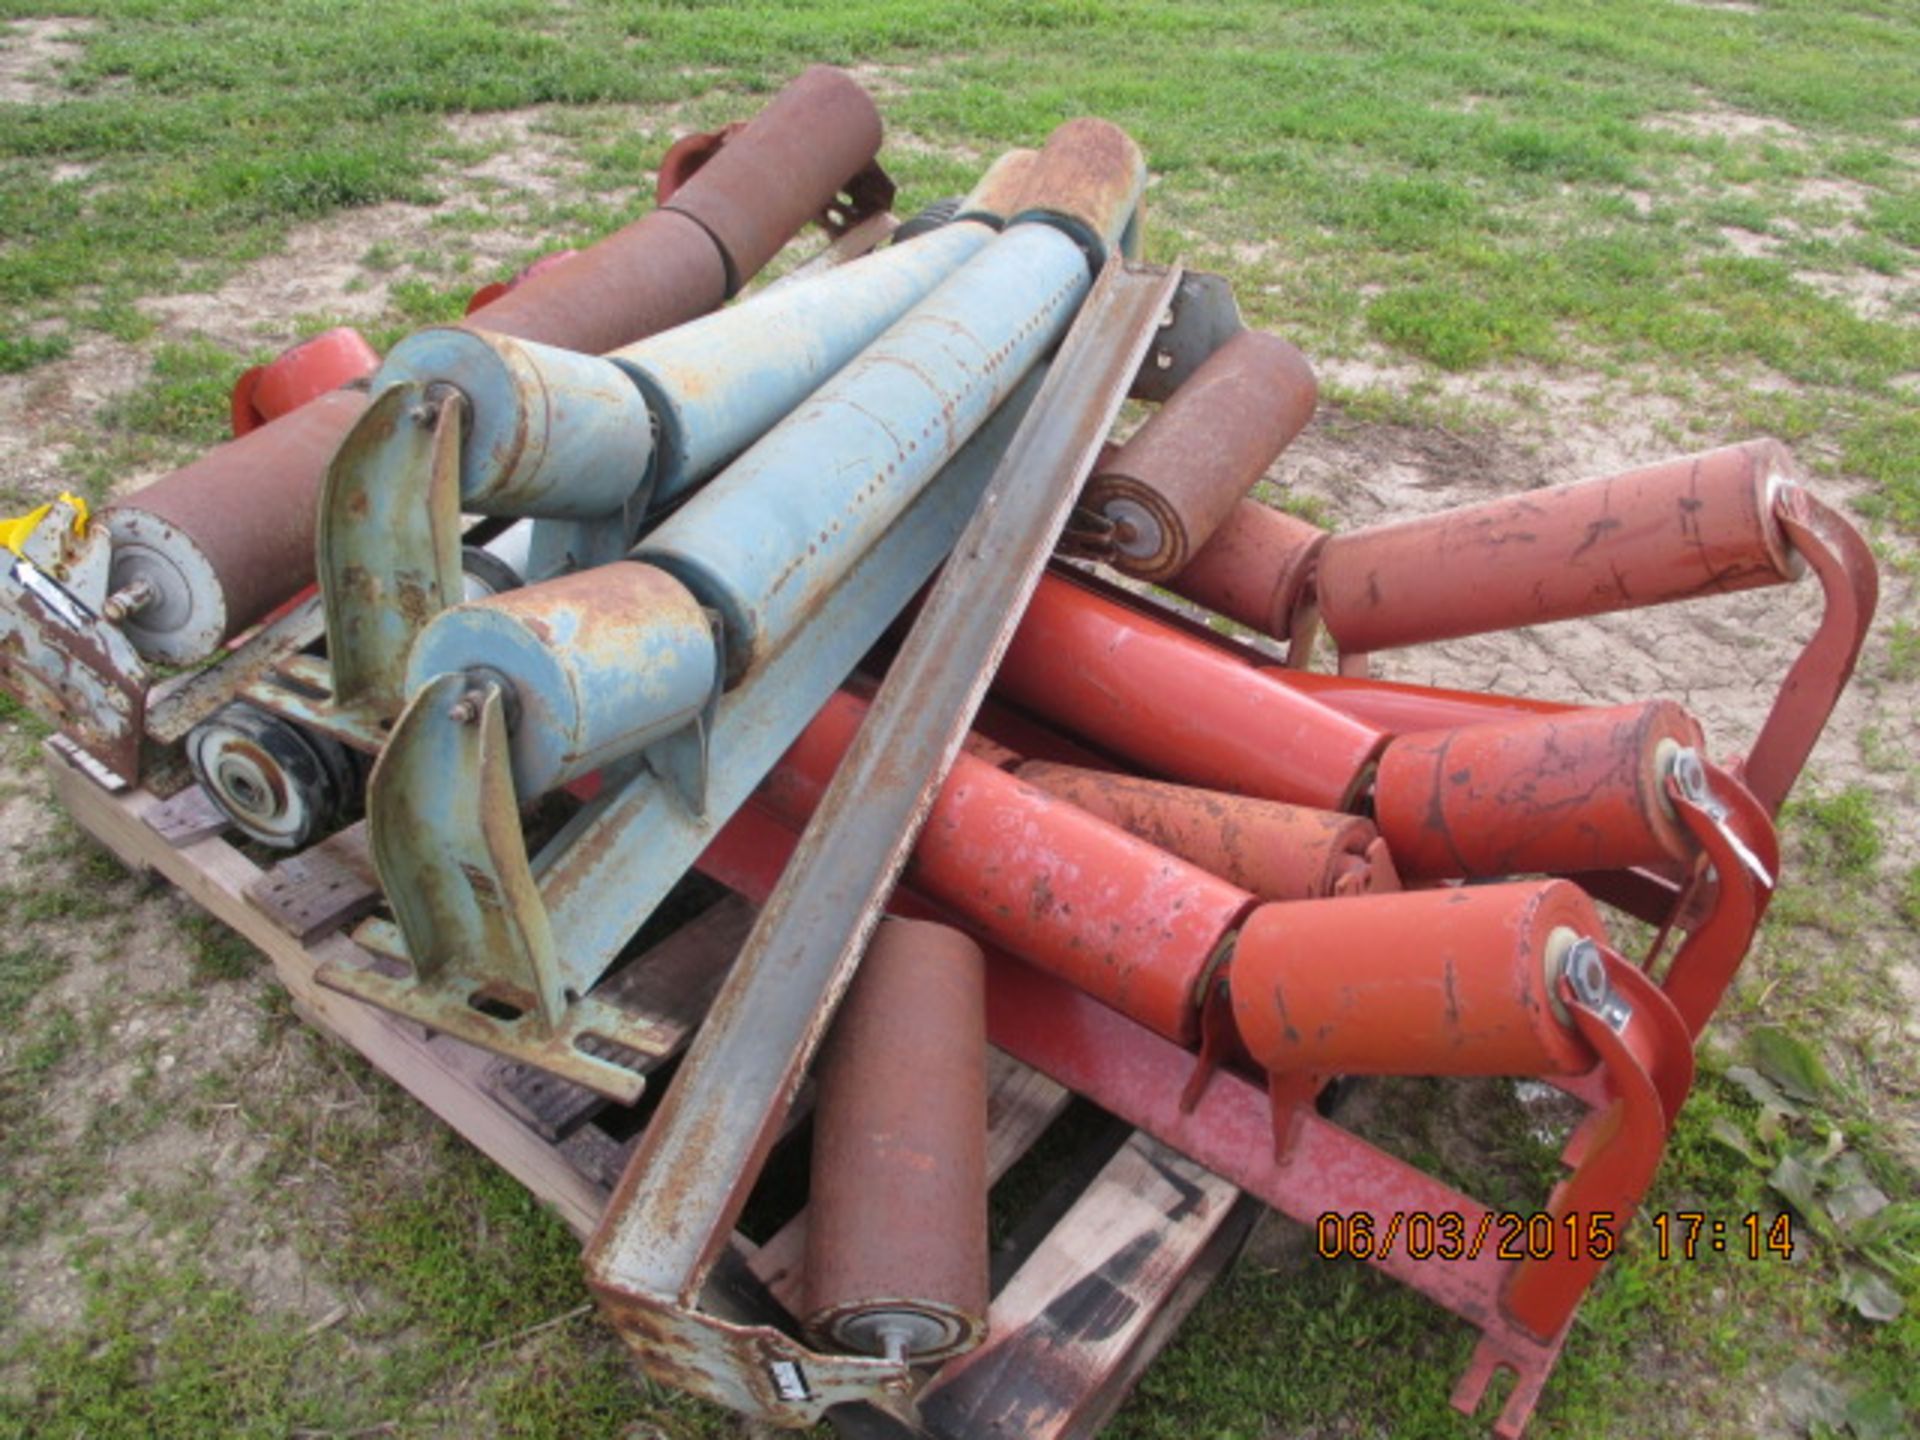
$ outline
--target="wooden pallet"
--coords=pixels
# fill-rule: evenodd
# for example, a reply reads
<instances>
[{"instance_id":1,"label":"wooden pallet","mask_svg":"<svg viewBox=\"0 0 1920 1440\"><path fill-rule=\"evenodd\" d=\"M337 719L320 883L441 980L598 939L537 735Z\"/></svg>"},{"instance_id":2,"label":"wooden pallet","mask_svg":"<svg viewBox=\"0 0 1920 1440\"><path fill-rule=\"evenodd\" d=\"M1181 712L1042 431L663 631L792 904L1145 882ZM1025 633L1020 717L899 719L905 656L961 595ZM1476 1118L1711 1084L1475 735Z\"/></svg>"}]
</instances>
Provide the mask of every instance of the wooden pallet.
<instances>
[{"instance_id":1,"label":"wooden pallet","mask_svg":"<svg viewBox=\"0 0 1920 1440\"><path fill-rule=\"evenodd\" d=\"M1182 1155L1137 1131L1103 1145L1014 1231L1022 1243L996 1260L989 1338L982 1347L934 1371L906 1411L843 1407L832 1415L836 1430L858 1440L1063 1440L1097 1433L1214 1278L1231 1263L1259 1211L1258 1204ZM625 1112L574 1086L436 1035L317 984L314 973L326 960L358 950L345 931L381 901L359 825L265 870L228 842L223 818L196 787L164 801L144 790L107 792L54 739L43 748L53 789L74 820L131 868L160 875L265 953L303 1019L354 1048L545 1202L582 1238L593 1231L634 1142ZM754 915L745 901L728 896L631 961L598 991L689 1038ZM1073 1098L1061 1086L997 1051L990 1055L989 1154L993 1177L1004 1176L1060 1118ZM733 1269L789 1314L798 1306L806 1219L802 1209L759 1244L736 1234Z\"/></svg>"}]
</instances>

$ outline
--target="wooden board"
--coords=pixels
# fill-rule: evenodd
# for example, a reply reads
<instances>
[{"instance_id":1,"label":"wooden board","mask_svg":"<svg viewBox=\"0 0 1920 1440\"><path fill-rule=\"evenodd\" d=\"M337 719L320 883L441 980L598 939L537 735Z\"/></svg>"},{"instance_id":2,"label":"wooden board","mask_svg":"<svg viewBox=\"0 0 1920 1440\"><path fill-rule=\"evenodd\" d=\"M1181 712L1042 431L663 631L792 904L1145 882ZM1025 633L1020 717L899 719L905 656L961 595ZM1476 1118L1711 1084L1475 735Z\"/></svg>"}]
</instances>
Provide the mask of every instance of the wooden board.
<instances>
[{"instance_id":1,"label":"wooden board","mask_svg":"<svg viewBox=\"0 0 1920 1440\"><path fill-rule=\"evenodd\" d=\"M932 1434L955 1439L1058 1440L1094 1434L1117 1406L1138 1370L1173 1327L1155 1325L1224 1226L1248 1218L1237 1189L1158 1142L1136 1131L1037 1250L993 1299L986 1343L942 1368L918 1400L923 1421ZM1200 1291L1186 1291L1189 1308Z\"/></svg>"},{"instance_id":2,"label":"wooden board","mask_svg":"<svg viewBox=\"0 0 1920 1440\"><path fill-rule=\"evenodd\" d=\"M372 913L382 896L369 850L365 822L359 822L265 870L246 892L246 899L296 941L307 945L344 929Z\"/></svg>"}]
</instances>

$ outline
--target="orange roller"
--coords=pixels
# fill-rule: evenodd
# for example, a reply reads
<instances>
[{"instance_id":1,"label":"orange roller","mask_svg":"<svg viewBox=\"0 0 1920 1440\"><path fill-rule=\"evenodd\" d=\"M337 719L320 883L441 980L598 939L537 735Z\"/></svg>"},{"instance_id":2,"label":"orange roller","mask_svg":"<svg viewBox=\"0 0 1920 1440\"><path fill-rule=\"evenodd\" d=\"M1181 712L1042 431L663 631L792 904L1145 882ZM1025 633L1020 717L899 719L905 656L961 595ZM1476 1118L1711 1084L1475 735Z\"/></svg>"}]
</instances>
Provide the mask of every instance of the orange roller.
<instances>
[{"instance_id":1,"label":"orange roller","mask_svg":"<svg viewBox=\"0 0 1920 1440\"><path fill-rule=\"evenodd\" d=\"M1694 855L1695 843L1672 809L1665 792L1665 776L1682 751L1699 755L1705 744L1700 726L1683 708L1668 700L1542 715L1404 736L1391 743L1382 756L1375 784L1375 818L1402 874L1410 878L1487 877L1539 872L1562 873L1652 865Z\"/></svg>"},{"instance_id":2,"label":"orange roller","mask_svg":"<svg viewBox=\"0 0 1920 1440\"><path fill-rule=\"evenodd\" d=\"M1305 595L1313 566L1328 533L1304 520L1257 501L1242 498L1218 530L1179 573L1162 583L1175 593L1270 637L1289 640L1295 615Z\"/></svg>"},{"instance_id":3,"label":"orange roller","mask_svg":"<svg viewBox=\"0 0 1920 1440\"><path fill-rule=\"evenodd\" d=\"M1298 900L1396 887L1374 826L1360 817L1047 762L1030 760L1014 769L1016 776L1267 900Z\"/></svg>"},{"instance_id":4,"label":"orange roller","mask_svg":"<svg viewBox=\"0 0 1920 1440\"><path fill-rule=\"evenodd\" d=\"M235 383L230 400L232 434L239 437L335 389L371 375L379 366L379 356L359 332L349 327L336 327L291 347L269 363L245 370Z\"/></svg>"},{"instance_id":5,"label":"orange roller","mask_svg":"<svg viewBox=\"0 0 1920 1440\"><path fill-rule=\"evenodd\" d=\"M1348 809L1384 736L1379 731L1341 714L1206 642L1055 576L1047 576L1038 587L995 680L996 691L1050 722L1154 774L1194 785L1329 810Z\"/></svg>"},{"instance_id":6,"label":"orange roller","mask_svg":"<svg viewBox=\"0 0 1920 1440\"><path fill-rule=\"evenodd\" d=\"M1229 983L1235 1027L1252 1058L1275 1073L1541 1076L1585 1073L1597 1059L1566 1016L1557 988L1561 965L1600 957L1591 947L1575 950L1580 939L1605 942L1605 929L1591 900L1570 881L1552 880L1261 906L1242 927L1230 964Z\"/></svg>"},{"instance_id":7,"label":"orange roller","mask_svg":"<svg viewBox=\"0 0 1920 1440\"><path fill-rule=\"evenodd\" d=\"M1261 667L1284 684L1370 726L1394 735L1477 724L1514 716L1564 713L1580 707L1508 694L1461 691L1277 666Z\"/></svg>"},{"instance_id":8,"label":"orange roller","mask_svg":"<svg viewBox=\"0 0 1920 1440\"><path fill-rule=\"evenodd\" d=\"M906 873L909 882L973 932L1176 1041L1190 1045L1198 1041L1197 989L1209 961L1255 896L967 753L960 754L931 812ZM810 816L864 715L866 705L843 691L831 700L769 775L756 797L781 820L798 827Z\"/></svg>"},{"instance_id":9,"label":"orange roller","mask_svg":"<svg viewBox=\"0 0 1920 1440\"><path fill-rule=\"evenodd\" d=\"M1794 482L1792 457L1777 441L1758 440L1615 474L1334 536L1320 553L1316 581L1322 621L1343 652L1358 653L1748 589L1792 580L1802 568L1774 513L1775 498Z\"/></svg>"}]
</instances>

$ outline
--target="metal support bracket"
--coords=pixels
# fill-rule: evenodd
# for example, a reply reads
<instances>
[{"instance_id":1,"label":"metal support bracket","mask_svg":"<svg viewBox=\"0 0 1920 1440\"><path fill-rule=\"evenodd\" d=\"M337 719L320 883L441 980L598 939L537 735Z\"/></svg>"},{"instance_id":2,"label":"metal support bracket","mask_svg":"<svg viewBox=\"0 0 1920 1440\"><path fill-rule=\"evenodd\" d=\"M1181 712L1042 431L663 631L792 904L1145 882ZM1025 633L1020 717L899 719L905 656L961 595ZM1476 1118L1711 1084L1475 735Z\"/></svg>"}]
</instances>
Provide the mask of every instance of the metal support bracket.
<instances>
[{"instance_id":1,"label":"metal support bracket","mask_svg":"<svg viewBox=\"0 0 1920 1440\"><path fill-rule=\"evenodd\" d=\"M409 935L432 937L427 947L411 948L388 926L363 926L358 938L368 947L411 966L410 974L329 961L318 972L321 983L423 1021L437 1030L483 1045L504 1030L515 1038L514 1052L541 1067L630 1103L645 1087L642 1075L596 1053L607 1042L655 1059L671 1052L674 1037L612 1005L575 994L564 981L542 903L529 870L512 783L503 697L497 685L456 673L437 677L421 691L396 725L370 785L370 848L389 901ZM432 854L394 839L424 832L437 837Z\"/></svg>"},{"instance_id":2,"label":"metal support bracket","mask_svg":"<svg viewBox=\"0 0 1920 1440\"><path fill-rule=\"evenodd\" d=\"M1246 327L1229 283L1223 276L1207 272L1182 271L1170 304L1133 379L1129 397L1159 404L1169 399L1214 352Z\"/></svg>"},{"instance_id":3,"label":"metal support bracket","mask_svg":"<svg viewBox=\"0 0 1920 1440\"><path fill-rule=\"evenodd\" d=\"M317 569L325 612L335 704L395 715L403 705L406 660L415 640L428 621L462 596L460 490L460 458L467 403L458 392L431 395L427 386L409 380L382 389L346 437L327 472L321 495Z\"/></svg>"},{"instance_id":4,"label":"metal support bracket","mask_svg":"<svg viewBox=\"0 0 1920 1440\"><path fill-rule=\"evenodd\" d=\"M468 854L473 826L428 783L422 806L372 812L368 827L421 894L442 895L479 883L506 894L505 874L531 873L538 889L515 893L521 930L549 936L563 994L597 1015L590 991L602 973L823 703L950 550L1035 392L1031 381L1002 407L779 652L711 705L707 744L724 760L701 782L702 809L687 806L655 768L628 763L602 775L603 791L530 862L518 827L495 831L488 851ZM320 980L405 1017L453 1033L492 1052L560 1073L612 1099L632 1099L635 1077L623 1068L583 1060L540 1029L473 1008L468 998L487 989L501 951L476 940L450 952L437 980L337 959L321 970ZM362 947L395 961L410 961L409 933L419 933L424 949L441 944L433 911L419 910L401 919L425 928L408 933L388 920L367 921L355 934ZM569 1010L559 1033L603 1035L613 1020L581 1018ZM464 775L440 785L477 794L480 780ZM402 740L396 731L386 755Z\"/></svg>"},{"instance_id":5,"label":"metal support bracket","mask_svg":"<svg viewBox=\"0 0 1920 1440\"><path fill-rule=\"evenodd\" d=\"M1693 1075L1693 1036L1668 996L1632 963L1603 948L1607 993L1589 1003L1562 979L1562 997L1581 1036L1599 1057L1605 1100L1578 1125L1562 1156L1573 1172L1554 1189L1545 1208L1555 1223L1557 1240L1548 1255L1530 1255L1513 1270L1500 1296L1503 1309L1517 1321L1542 1339L1560 1335L1630 1221L1655 1174L1674 1120L1690 1089ZM1581 1217L1571 1234L1560 1233L1567 1217ZM1605 1233L1606 1246L1595 1244L1595 1224Z\"/></svg>"},{"instance_id":6,"label":"metal support bracket","mask_svg":"<svg viewBox=\"0 0 1920 1440\"><path fill-rule=\"evenodd\" d=\"M1775 501L1775 515L1793 545L1819 575L1826 606L1818 628L1792 666L1755 741L1739 770L1740 777L1769 814L1777 813L1819 737L1853 671L1877 607L1878 575L1872 552L1855 527L1799 484L1782 488Z\"/></svg>"},{"instance_id":7,"label":"metal support bracket","mask_svg":"<svg viewBox=\"0 0 1920 1440\"><path fill-rule=\"evenodd\" d=\"M25 556L0 553L8 563L0 579L0 683L38 713L55 721L80 751L126 785L138 782L149 674L123 633Z\"/></svg>"},{"instance_id":8,"label":"metal support bracket","mask_svg":"<svg viewBox=\"0 0 1920 1440\"><path fill-rule=\"evenodd\" d=\"M1708 785L1705 803L1689 799L1676 781L1668 780L1668 793L1678 815L1702 848L1704 864L1673 906L1676 919L1690 928L1668 969L1662 988L1694 1037L1700 1035L1737 973L1771 898L1779 866L1778 837L1760 800L1723 769L1706 765ZM1710 889L1710 906L1702 918L1691 914Z\"/></svg>"}]
</instances>

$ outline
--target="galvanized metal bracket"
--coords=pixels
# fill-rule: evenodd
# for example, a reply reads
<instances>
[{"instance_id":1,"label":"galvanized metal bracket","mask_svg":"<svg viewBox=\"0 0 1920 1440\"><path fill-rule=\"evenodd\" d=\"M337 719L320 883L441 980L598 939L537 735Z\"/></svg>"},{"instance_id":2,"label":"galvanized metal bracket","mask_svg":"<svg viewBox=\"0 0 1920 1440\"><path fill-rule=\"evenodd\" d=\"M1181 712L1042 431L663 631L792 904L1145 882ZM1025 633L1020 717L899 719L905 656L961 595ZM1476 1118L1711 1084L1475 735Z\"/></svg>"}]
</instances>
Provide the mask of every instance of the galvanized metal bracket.
<instances>
[{"instance_id":1,"label":"galvanized metal bracket","mask_svg":"<svg viewBox=\"0 0 1920 1440\"><path fill-rule=\"evenodd\" d=\"M416 636L435 615L461 598L460 457L467 404L459 392L431 393L428 386L408 380L383 389L343 441L322 487L317 567L325 611L335 704L396 714L404 703L405 664Z\"/></svg>"},{"instance_id":2,"label":"galvanized metal bracket","mask_svg":"<svg viewBox=\"0 0 1920 1440\"><path fill-rule=\"evenodd\" d=\"M126 785L138 782L149 675L126 636L26 556L5 554L6 568L0 579L0 685L58 726L84 754Z\"/></svg>"},{"instance_id":3,"label":"galvanized metal bracket","mask_svg":"<svg viewBox=\"0 0 1920 1440\"><path fill-rule=\"evenodd\" d=\"M631 1104L645 1087L642 1075L607 1057L608 1043L656 1059L670 1051L673 1041L653 1022L573 992L563 980L545 910L528 864L511 777L504 700L498 685L456 673L438 676L421 690L396 724L369 786L369 832L374 865L406 936L427 937L425 945L409 946L392 924L369 922L355 936L369 949L404 964L394 971L335 958L317 972L320 982L489 1049L499 1049L502 1031L514 1037L510 1051L552 1072ZM432 848L405 842L424 832L436 837Z\"/></svg>"}]
</instances>

